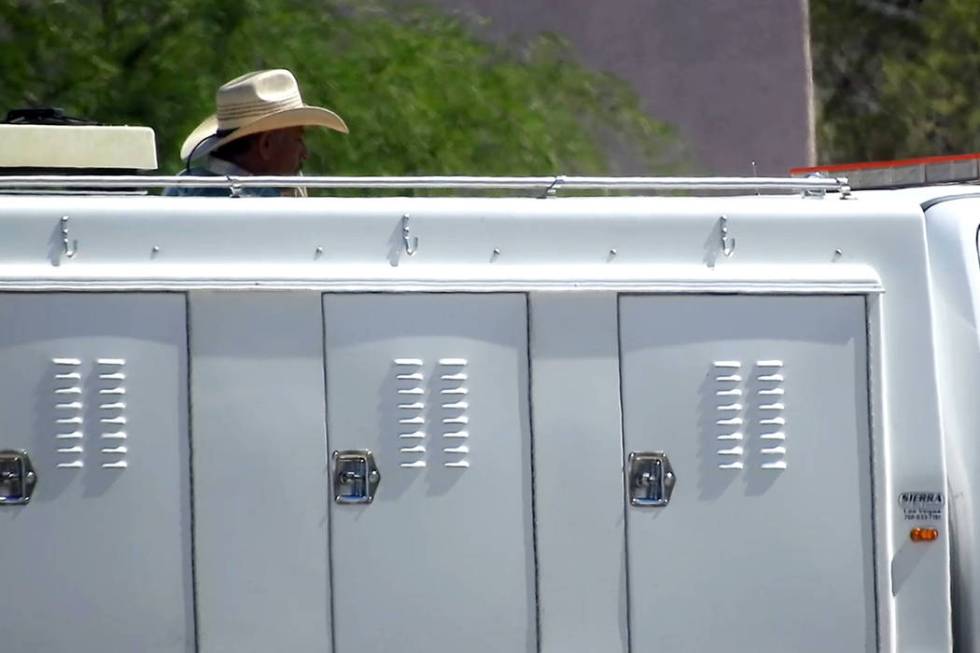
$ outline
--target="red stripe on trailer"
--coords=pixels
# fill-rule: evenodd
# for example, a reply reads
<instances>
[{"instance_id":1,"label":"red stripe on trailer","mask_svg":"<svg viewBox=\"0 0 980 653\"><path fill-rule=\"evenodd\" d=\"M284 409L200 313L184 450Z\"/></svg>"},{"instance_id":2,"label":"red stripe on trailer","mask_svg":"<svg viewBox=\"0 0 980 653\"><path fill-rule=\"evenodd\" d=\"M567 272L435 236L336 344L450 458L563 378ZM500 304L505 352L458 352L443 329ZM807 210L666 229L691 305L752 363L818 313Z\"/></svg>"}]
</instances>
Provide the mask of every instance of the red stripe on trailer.
<instances>
[{"instance_id":1,"label":"red stripe on trailer","mask_svg":"<svg viewBox=\"0 0 980 653\"><path fill-rule=\"evenodd\" d=\"M822 172L827 173L832 173L861 170L894 168L941 163L947 163L980 159L980 152L971 154L936 156L886 161L855 163L790 168L789 175L798 175Z\"/></svg>"}]
</instances>

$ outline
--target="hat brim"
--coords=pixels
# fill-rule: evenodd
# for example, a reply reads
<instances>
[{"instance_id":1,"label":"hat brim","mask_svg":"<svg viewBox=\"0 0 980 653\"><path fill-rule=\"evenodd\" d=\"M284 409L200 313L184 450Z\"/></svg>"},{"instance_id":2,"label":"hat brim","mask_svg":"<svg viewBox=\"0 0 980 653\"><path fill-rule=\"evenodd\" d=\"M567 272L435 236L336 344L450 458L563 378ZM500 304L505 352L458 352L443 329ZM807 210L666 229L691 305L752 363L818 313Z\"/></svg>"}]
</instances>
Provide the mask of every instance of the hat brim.
<instances>
[{"instance_id":1,"label":"hat brim","mask_svg":"<svg viewBox=\"0 0 980 653\"><path fill-rule=\"evenodd\" d=\"M185 160L192 155L195 159L207 155L215 149L231 141L260 132L296 127L318 126L348 134L348 128L340 116L330 110L319 107L308 106L280 111L262 117L235 130L219 138L217 134L218 123L216 115L210 116L194 129L184 142L180 151L181 160Z\"/></svg>"}]
</instances>

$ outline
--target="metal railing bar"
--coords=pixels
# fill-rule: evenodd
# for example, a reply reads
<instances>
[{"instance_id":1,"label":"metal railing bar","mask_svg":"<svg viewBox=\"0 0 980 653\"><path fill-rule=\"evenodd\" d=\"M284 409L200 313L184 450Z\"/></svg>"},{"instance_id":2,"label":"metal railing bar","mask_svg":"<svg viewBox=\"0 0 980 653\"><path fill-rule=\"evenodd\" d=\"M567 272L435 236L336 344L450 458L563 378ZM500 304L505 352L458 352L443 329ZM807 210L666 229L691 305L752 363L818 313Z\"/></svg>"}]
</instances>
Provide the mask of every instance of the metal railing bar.
<instances>
[{"instance_id":1,"label":"metal railing bar","mask_svg":"<svg viewBox=\"0 0 980 653\"><path fill-rule=\"evenodd\" d=\"M207 176L77 175L0 175L0 189L59 188L112 188L141 189L179 187L210 188L298 187L329 189L471 189L560 191L565 190L744 190L849 192L848 181L844 178L721 177L490 177L468 176L366 177L292 176L239 176L229 177Z\"/></svg>"}]
</instances>

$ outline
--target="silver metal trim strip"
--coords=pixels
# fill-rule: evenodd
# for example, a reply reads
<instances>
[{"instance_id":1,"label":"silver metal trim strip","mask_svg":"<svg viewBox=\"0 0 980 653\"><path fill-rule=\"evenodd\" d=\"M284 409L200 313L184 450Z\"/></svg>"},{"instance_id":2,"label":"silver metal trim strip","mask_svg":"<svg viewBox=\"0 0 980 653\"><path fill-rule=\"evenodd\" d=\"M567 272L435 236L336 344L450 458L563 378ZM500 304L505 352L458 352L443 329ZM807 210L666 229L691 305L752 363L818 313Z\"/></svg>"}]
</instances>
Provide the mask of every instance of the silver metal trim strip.
<instances>
[{"instance_id":1,"label":"silver metal trim strip","mask_svg":"<svg viewBox=\"0 0 980 653\"><path fill-rule=\"evenodd\" d=\"M507 177L454 176L381 177L275 176L218 177L214 176L64 175L0 175L0 189L89 188L109 189L114 188L218 187L231 189L255 187L292 187L350 189L388 189L535 190L553 194L563 189L580 190L713 190L839 192L845 195L851 191L846 178L718 177L591 177L581 176Z\"/></svg>"},{"instance_id":2,"label":"silver metal trim strip","mask_svg":"<svg viewBox=\"0 0 980 653\"><path fill-rule=\"evenodd\" d=\"M330 281L317 279L305 280L186 280L72 280L33 279L29 280L0 280L0 291L157 291L221 290L306 290L322 292L464 292L478 293L497 292L526 292L539 290L562 291L588 291L600 290L632 293L647 292L686 294L711 293L748 294L884 294L885 290L880 283L868 280L805 282L728 281L718 280L699 282L596 280L577 281L573 280L549 281L482 280L478 282L403 280Z\"/></svg>"}]
</instances>

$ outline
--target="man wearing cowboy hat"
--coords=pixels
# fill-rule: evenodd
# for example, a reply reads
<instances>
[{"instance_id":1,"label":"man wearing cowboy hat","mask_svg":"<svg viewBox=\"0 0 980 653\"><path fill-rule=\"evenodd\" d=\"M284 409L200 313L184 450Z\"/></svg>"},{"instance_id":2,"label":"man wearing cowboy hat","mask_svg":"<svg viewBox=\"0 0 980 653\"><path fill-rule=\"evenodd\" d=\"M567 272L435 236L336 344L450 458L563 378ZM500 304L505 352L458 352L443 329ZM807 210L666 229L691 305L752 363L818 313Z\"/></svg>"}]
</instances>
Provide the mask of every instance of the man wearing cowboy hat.
<instances>
[{"instance_id":1,"label":"man wearing cowboy hat","mask_svg":"<svg viewBox=\"0 0 980 653\"><path fill-rule=\"evenodd\" d=\"M221 86L216 93L217 113L204 120L187 138L181 148L181 158L188 162L184 174L199 176L298 175L307 153L303 137L304 126L319 126L344 133L348 132L347 126L337 114L327 109L303 104L295 77L288 70L278 69L247 73ZM230 190L222 188L172 187L164 193L173 196L229 196ZM266 196L297 195L297 189L258 188L245 187L240 191L242 196Z\"/></svg>"}]
</instances>

